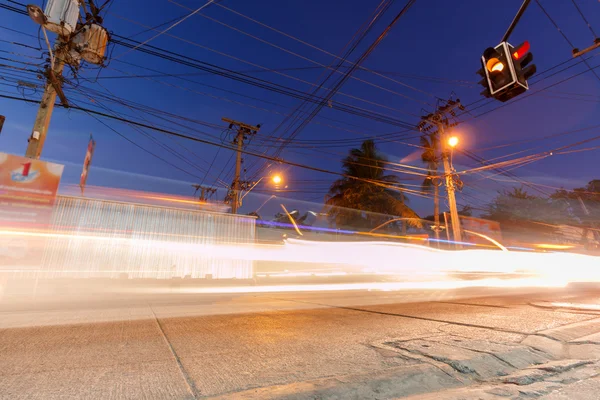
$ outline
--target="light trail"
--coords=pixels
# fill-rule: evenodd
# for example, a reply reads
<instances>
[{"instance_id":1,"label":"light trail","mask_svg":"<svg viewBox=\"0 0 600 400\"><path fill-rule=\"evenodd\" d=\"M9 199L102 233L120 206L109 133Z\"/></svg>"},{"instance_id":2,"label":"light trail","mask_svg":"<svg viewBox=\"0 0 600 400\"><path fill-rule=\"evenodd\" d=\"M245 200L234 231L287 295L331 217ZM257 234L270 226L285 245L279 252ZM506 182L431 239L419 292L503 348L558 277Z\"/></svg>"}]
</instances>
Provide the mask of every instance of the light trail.
<instances>
[{"instance_id":1,"label":"light trail","mask_svg":"<svg viewBox=\"0 0 600 400\"><path fill-rule=\"evenodd\" d=\"M225 294L303 292L364 291L391 291L418 290L451 290L481 287L500 288L561 288L567 285L564 281L532 278L534 279L514 279L510 280L494 279L484 279L472 281L454 281L410 282L384 282L350 283L320 284L299 284L277 285L251 286L211 287L179 288L177 292L192 294ZM173 293L173 288L136 289L136 293Z\"/></svg>"},{"instance_id":2,"label":"light trail","mask_svg":"<svg viewBox=\"0 0 600 400\"><path fill-rule=\"evenodd\" d=\"M347 242L333 242L287 239L283 245L254 243L231 243L225 236L212 243L177 242L172 240L146 239L133 238L129 235L76 234L38 230L26 231L5 229L0 231L0 237L38 245L37 240L47 238L79 244L72 251L93 252L95 248L109 244L112 248L110 256L118 258L123 268L109 268L98 271L90 271L83 265L65 265L62 272L89 277L90 273L104 276L111 272L131 272L128 258L132 250L161 249L170 254L185 255L199 259L268 261L276 263L271 273L261 272L254 275L261 279L265 275L278 279L281 284L262 287L218 288L205 288L197 290L215 290L217 294L225 290L245 290L251 293L258 291L357 290L453 289L477 286L507 287L540 286L554 287L566 285L571 282L600 282L600 257L558 252L523 252L476 249L449 251L408 243L365 241ZM402 278L403 282L371 283L339 283L328 285L287 285L282 278L323 277L351 276L381 275ZM507 279L445 280L440 278L465 275L477 278L489 277L490 273L493 277L526 276L535 276L535 279ZM1 265L0 272L16 272L16 265ZM164 272L159 267L154 272Z\"/></svg>"}]
</instances>

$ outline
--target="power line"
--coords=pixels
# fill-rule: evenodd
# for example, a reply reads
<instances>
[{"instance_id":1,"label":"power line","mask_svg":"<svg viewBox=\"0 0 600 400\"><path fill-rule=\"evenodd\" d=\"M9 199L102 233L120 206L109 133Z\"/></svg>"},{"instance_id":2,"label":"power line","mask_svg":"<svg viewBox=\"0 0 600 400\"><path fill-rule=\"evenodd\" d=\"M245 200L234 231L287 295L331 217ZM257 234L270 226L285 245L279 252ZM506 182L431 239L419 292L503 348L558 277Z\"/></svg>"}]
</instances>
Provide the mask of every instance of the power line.
<instances>
[{"instance_id":1,"label":"power line","mask_svg":"<svg viewBox=\"0 0 600 400\"><path fill-rule=\"evenodd\" d=\"M542 5L540 1L539 0L535 0L538 5L543 12L546 16L559 32L567 42L573 51L576 47L573 44L567 37L565 33L559 28L557 24ZM584 61L585 65L589 68L598 80L600 80L600 78L595 71L593 71L591 67L585 59ZM573 2L578 9L579 9L576 4L577 3Z\"/></svg>"},{"instance_id":2,"label":"power line","mask_svg":"<svg viewBox=\"0 0 600 400\"><path fill-rule=\"evenodd\" d=\"M530 86L536 85L543 81L552 77L560 73L572 68L589 60L599 55L600 53L597 53L585 59L583 55L580 56L581 60L549 75L542 77L541 76L557 68L569 63L575 59L571 57L559 63L540 72L536 73L536 75L532 80ZM459 117L465 114L470 113L475 110L486 106L496 102L494 100L490 100L483 97L475 101L464 106L469 110L457 115ZM522 98L520 97L514 101L500 105L497 109L517 101ZM485 102L485 103L473 108L470 107L481 102Z\"/></svg>"},{"instance_id":3,"label":"power line","mask_svg":"<svg viewBox=\"0 0 600 400\"><path fill-rule=\"evenodd\" d=\"M207 170L202 168L194 163L186 157L166 144L162 143L151 135L145 132L136 126L131 127L136 130L144 136L146 137L163 149L185 163L190 167L200 170L201 172L208 173ZM108 112L115 116L119 115L107 107L103 105L96 100L89 96L80 89L75 89L83 95L93 101ZM194 174L190 174L191 176L198 177L198 176ZM155 153L148 152L153 155ZM177 169L182 170L181 167ZM149 123L152 122L145 120Z\"/></svg>"},{"instance_id":4,"label":"power line","mask_svg":"<svg viewBox=\"0 0 600 400\"><path fill-rule=\"evenodd\" d=\"M317 86L316 84L278 71L231 55L211 48L189 40L168 33L167 36L174 38L183 42L203 49L240 62L256 67L299 82L312 86ZM387 106L375 103L347 93L339 92L340 95L371 104L386 108L388 108ZM140 23L118 15L112 14L116 17L132 23L147 27L146 25ZM122 36L114 35L112 37L119 37L119 39L131 39ZM410 115L414 114L398 110L396 111ZM144 47L154 48L154 46L146 45ZM326 90L331 90L327 88L323 88ZM343 104L345 103L337 102L339 104ZM114 39L112 43L116 43Z\"/></svg>"},{"instance_id":5,"label":"power line","mask_svg":"<svg viewBox=\"0 0 600 400\"><path fill-rule=\"evenodd\" d=\"M145 128L153 130L158 132L193 141L223 148L234 151L239 151L234 147L183 134L173 131L130 120L98 111L76 106L71 106L70 109L84 112L92 115L96 115ZM351 179L370 183L399 191L408 191L392 185L386 182L381 182L376 180L366 179L332 171L322 168L315 167L278 158L242 149L240 152L244 154L250 155L283 164L332 175L341 176ZM39 100L28 99L7 95L0 95L1 98L39 104Z\"/></svg>"},{"instance_id":6,"label":"power line","mask_svg":"<svg viewBox=\"0 0 600 400\"><path fill-rule=\"evenodd\" d=\"M186 174L199 179L200 177L170 162L162 157L138 144L138 143L130 139L106 123L99 118L93 112L81 108L77 108L86 113L103 125L136 147L158 159L171 166Z\"/></svg>"},{"instance_id":7,"label":"power line","mask_svg":"<svg viewBox=\"0 0 600 400\"><path fill-rule=\"evenodd\" d=\"M247 16L237 11L227 7L221 4L216 5L222 8L235 14L241 17L251 21L264 27L298 42L321 52L337 59L341 60L340 56L333 53L327 51L319 47L277 29L257 20ZM406 84L402 82L397 81L385 76L384 74L379 71L372 70L365 67L359 66L360 69L371 73L392 81L401 85L436 98L439 98L432 94L416 88ZM342 60L345 62L353 65L352 61L346 60Z\"/></svg>"},{"instance_id":8,"label":"power line","mask_svg":"<svg viewBox=\"0 0 600 400\"><path fill-rule=\"evenodd\" d=\"M349 78L359 65L368 57L387 35L392 28L398 22L401 17L405 15L415 2L417 0L409 0L396 16L376 39L359 57L355 62L352 67L347 70L334 86L333 89L326 94L321 102L316 104L310 114L306 117L294 128L294 125L297 120L292 120L285 131L293 130L289 136L282 144L280 148L274 153L277 155L281 154L285 146L303 130L307 125L321 110L327 104L331 105L331 100L333 96ZM349 51L353 51L358 44L358 40L353 45ZM328 77L319 86L323 86L324 82L332 76L331 72ZM343 58L345 59L351 54L347 51ZM297 109L298 111L306 102ZM341 66L343 61L337 66Z\"/></svg>"},{"instance_id":9,"label":"power line","mask_svg":"<svg viewBox=\"0 0 600 400\"><path fill-rule=\"evenodd\" d=\"M183 22L203 9L214 3L215 0L209 0L208 2L198 8L182 18L178 19L175 23L172 24L167 28L150 38L146 40L140 44L136 47L125 52L113 58L113 59L117 59L122 57L141 46L145 45L151 41L164 34Z\"/></svg>"},{"instance_id":10,"label":"power line","mask_svg":"<svg viewBox=\"0 0 600 400\"><path fill-rule=\"evenodd\" d=\"M203 17L228 28L236 31L261 42L292 55L315 64L319 66L333 71L340 74L344 74L342 72L331 67L282 47L256 36L248 33L236 27L227 24L215 18L202 14L199 15ZM368 85L405 98L411 100L418 102L425 105L431 105L426 102L421 101L405 95L403 94L375 84L356 77L350 77L353 79ZM190 8L179 3L173 0L167 0L170 2L184 9L191 10ZM425 93L434 97L435 96L399 82L396 82L413 89ZM352 69L353 63L345 59L341 61L350 63ZM339 59L339 55L334 57ZM395 80L387 78L393 81Z\"/></svg>"},{"instance_id":11,"label":"power line","mask_svg":"<svg viewBox=\"0 0 600 400\"><path fill-rule=\"evenodd\" d=\"M591 25L583 13L575 0L571 0L573 4L584 21L595 39L599 38L598 37L595 33Z\"/></svg>"},{"instance_id":12,"label":"power line","mask_svg":"<svg viewBox=\"0 0 600 400\"><path fill-rule=\"evenodd\" d=\"M522 96L520 96L512 101L507 103L502 104L490 110L481 113L472 117L473 118L478 118L484 115L499 109L523 100L539 93L553 87L563 83L579 76L597 68L600 67L600 65L591 68L575 74L549 85L532 93ZM600 55L599 53L594 56Z\"/></svg>"},{"instance_id":13,"label":"power line","mask_svg":"<svg viewBox=\"0 0 600 400\"><path fill-rule=\"evenodd\" d=\"M220 76L277 93L318 104L323 99L314 96L302 91L243 74L208 63L150 45L146 45L135 50L142 52L197 69L204 70ZM339 102L334 102L331 106L331 108L351 114L386 123L407 128L414 128L414 124L386 116L386 115L347 104ZM117 44L132 48L136 45L120 40L121 36L115 34L112 41Z\"/></svg>"},{"instance_id":14,"label":"power line","mask_svg":"<svg viewBox=\"0 0 600 400\"><path fill-rule=\"evenodd\" d=\"M140 51L145 48L158 50L171 55L177 55L177 53L175 53L133 40L131 37L125 37L113 34L111 38L111 42L123 46L128 47L132 50ZM192 41L167 33L164 34L168 36L189 44L244 63L266 70L271 70L268 68L239 58L208 47ZM398 112L416 116L416 115L399 110L393 109L387 106L363 99L346 93L340 92L338 94L351 98L381 107L393 110ZM272 70L274 72L289 79L291 79L313 86L318 86L308 81ZM148 26L113 13L110 14L113 16L144 27L149 28ZM11 10L19 13L23 15L27 15L25 9L26 5L15 1L13 3L21 5L24 10ZM352 108L357 109L357 107L340 102L336 102L336 105L340 104L346 108ZM177 56L181 57L201 63L202 61L181 55ZM181 60L171 59L164 57L164 53L162 58L182 64ZM153 54L148 51L143 51L149 54ZM131 42L132 43L123 42L123 40ZM222 75L230 78L232 76ZM122 40L115 40L116 37ZM369 110L363 110L369 113ZM326 88L325 88L327 90L331 90Z\"/></svg>"},{"instance_id":15,"label":"power line","mask_svg":"<svg viewBox=\"0 0 600 400\"><path fill-rule=\"evenodd\" d=\"M196 94L243 106L248 107L275 114L285 116L289 115L281 112L230 99L222 96L217 96L209 93L198 91L189 87L176 85L163 81L151 78L149 74L144 76L137 76L147 80L160 84L186 91ZM269 101L230 90L221 88L201 82L180 77L172 74L165 73L157 76L171 76L184 81L193 83L240 96L257 101L283 108L285 107L279 103ZM343 130L348 132L359 133L354 131L341 127L316 121L313 123L336 129ZM119 60L117 61L136 67L152 71L157 71L157 70L126 62ZM321 118L340 123L355 126L339 120L323 116ZM112 68L106 67L129 75L134 75L127 72ZM126 78L129 76L121 76Z\"/></svg>"}]
</instances>

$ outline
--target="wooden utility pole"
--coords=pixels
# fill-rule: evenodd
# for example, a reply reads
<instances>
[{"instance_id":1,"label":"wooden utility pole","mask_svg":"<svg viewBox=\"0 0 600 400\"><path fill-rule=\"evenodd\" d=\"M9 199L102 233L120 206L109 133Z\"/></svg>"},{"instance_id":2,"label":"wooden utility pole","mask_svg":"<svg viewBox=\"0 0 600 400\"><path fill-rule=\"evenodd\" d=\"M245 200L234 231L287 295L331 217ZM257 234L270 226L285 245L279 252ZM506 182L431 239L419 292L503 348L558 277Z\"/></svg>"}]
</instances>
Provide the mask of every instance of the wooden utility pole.
<instances>
[{"instance_id":1,"label":"wooden utility pole","mask_svg":"<svg viewBox=\"0 0 600 400\"><path fill-rule=\"evenodd\" d=\"M57 95L61 98L62 103L65 107L69 106L62 90L62 74L65 64L65 60L68 55L68 45L60 41L57 41L53 64L47 71L47 79L44 93L39 106L32 133L29 140L25 156L30 158L39 159L45 142Z\"/></svg>"},{"instance_id":2,"label":"wooden utility pole","mask_svg":"<svg viewBox=\"0 0 600 400\"><path fill-rule=\"evenodd\" d=\"M233 129L236 128L237 133L233 141L233 144L237 145L236 160L234 179L231 187L232 191L231 201L232 203L231 212L236 215L241 204L241 198L240 196L242 188L241 175L242 155L244 140L250 136L255 134L260 130L260 125L254 126L226 118L222 118L223 121L229 123L229 129Z\"/></svg>"}]
</instances>

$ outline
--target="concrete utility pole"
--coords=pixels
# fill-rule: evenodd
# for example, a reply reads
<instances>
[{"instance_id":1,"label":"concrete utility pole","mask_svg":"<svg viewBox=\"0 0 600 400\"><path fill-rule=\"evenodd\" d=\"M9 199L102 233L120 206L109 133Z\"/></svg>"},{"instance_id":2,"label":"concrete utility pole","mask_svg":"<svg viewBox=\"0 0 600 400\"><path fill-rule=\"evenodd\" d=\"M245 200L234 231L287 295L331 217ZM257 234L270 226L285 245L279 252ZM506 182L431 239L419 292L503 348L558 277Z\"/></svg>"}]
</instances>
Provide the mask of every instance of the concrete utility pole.
<instances>
[{"instance_id":1,"label":"concrete utility pole","mask_svg":"<svg viewBox=\"0 0 600 400\"><path fill-rule=\"evenodd\" d=\"M36 117L33 129L28 141L26 156L30 158L39 159L46 139L57 95L64 107L70 107L62 89L62 75L65 64L73 66L75 72L82 60L92 64L104 66L105 54L108 41L108 32L101 26L102 18L99 14L109 2L105 2L101 8L97 8L92 0L88 0L91 12L87 12L85 0L65 0L61 1L47 2L45 11L35 4L26 5L27 12L33 22L40 25L50 56L50 64L45 73L47 79L45 89ZM53 51L46 32L47 30L58 35ZM85 10L85 16L80 15L81 7Z\"/></svg>"},{"instance_id":2,"label":"concrete utility pole","mask_svg":"<svg viewBox=\"0 0 600 400\"><path fill-rule=\"evenodd\" d=\"M455 195L455 188L452 174L453 172L450 162L446 135L445 134L444 123L438 123L438 128L440 132L440 138L442 146L442 156L444 168L445 180L449 203L451 219L451 222L453 230L454 242L462 242L462 237L460 224ZM457 248L461 246L457 244Z\"/></svg>"},{"instance_id":3,"label":"concrete utility pole","mask_svg":"<svg viewBox=\"0 0 600 400\"><path fill-rule=\"evenodd\" d=\"M236 215L241 204L240 194L242 189L241 175L242 153L244 140L250 136L255 134L260 130L260 125L254 126L226 118L222 118L222 121L229 123L229 129L237 128L237 133L233 141L237 146L236 162L234 179L231 187L232 191L232 203L231 212Z\"/></svg>"},{"instance_id":4,"label":"concrete utility pole","mask_svg":"<svg viewBox=\"0 0 600 400\"><path fill-rule=\"evenodd\" d=\"M65 61L69 51L67 43L57 41L53 64L47 71L47 80L44 93L39 106L32 133L29 140L25 156L30 158L39 159L45 142L48 130L57 95L59 95L64 106L68 107L67 101L62 91L61 82Z\"/></svg>"},{"instance_id":5,"label":"concrete utility pole","mask_svg":"<svg viewBox=\"0 0 600 400\"><path fill-rule=\"evenodd\" d=\"M441 150L441 156L444 168L444 174L449 203L452 229L455 242L462 242L462 236L458 212L455 195L455 188L453 176L453 170L451 164L449 155L448 142L446 135L446 128L451 125L448 120L447 113L455 117L455 108L464 109L457 98L457 101L449 100L446 105L438 107L434 113L422 117L421 123L417 127L422 131L428 131L434 128L437 128L439 147ZM457 243L455 247L460 249L461 245ZM429 135L433 138L436 135Z\"/></svg>"}]
</instances>

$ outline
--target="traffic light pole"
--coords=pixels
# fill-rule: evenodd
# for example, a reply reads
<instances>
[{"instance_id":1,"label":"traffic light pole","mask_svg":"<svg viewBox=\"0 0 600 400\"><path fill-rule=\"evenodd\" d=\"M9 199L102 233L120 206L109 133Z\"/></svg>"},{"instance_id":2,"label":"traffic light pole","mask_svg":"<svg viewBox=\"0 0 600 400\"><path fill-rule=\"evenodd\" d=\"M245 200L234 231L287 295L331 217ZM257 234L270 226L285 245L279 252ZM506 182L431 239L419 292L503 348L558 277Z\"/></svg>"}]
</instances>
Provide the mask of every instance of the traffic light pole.
<instances>
[{"instance_id":1,"label":"traffic light pole","mask_svg":"<svg viewBox=\"0 0 600 400\"><path fill-rule=\"evenodd\" d=\"M530 2L530 0L524 0L524 1L521 6L506 32L503 37L501 41L502 42L507 42L512 32L516 26Z\"/></svg>"},{"instance_id":2,"label":"traffic light pole","mask_svg":"<svg viewBox=\"0 0 600 400\"><path fill-rule=\"evenodd\" d=\"M31 136L28 140L28 144L25 156L34 159L39 159L45 142L56 99L58 93L66 106L60 80L65 65L64 61L68 52L68 46L60 41L54 56L54 62L52 67L48 69L48 75L44 93L39 106Z\"/></svg>"}]
</instances>

